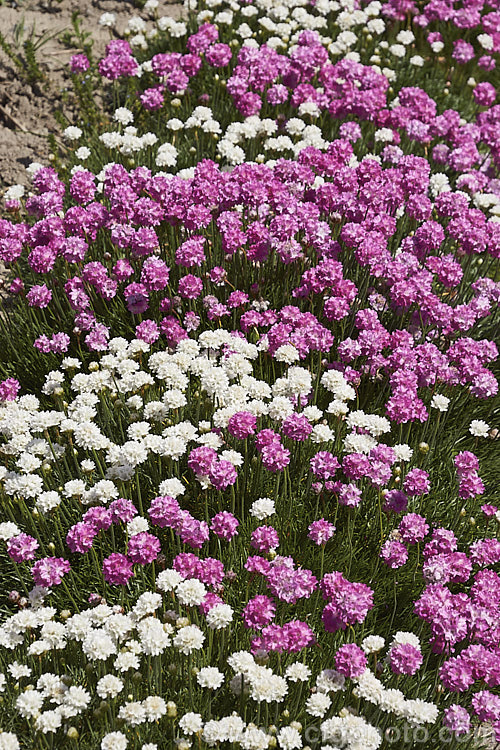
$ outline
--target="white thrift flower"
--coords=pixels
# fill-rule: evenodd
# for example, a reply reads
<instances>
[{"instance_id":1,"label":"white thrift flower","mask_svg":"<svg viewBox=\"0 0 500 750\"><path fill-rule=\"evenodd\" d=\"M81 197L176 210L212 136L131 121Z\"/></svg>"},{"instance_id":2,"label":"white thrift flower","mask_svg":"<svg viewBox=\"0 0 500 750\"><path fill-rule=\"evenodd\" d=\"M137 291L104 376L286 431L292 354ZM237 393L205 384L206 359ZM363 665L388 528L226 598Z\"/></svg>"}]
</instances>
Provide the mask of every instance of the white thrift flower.
<instances>
[{"instance_id":1,"label":"white thrift flower","mask_svg":"<svg viewBox=\"0 0 500 750\"><path fill-rule=\"evenodd\" d=\"M99 25L110 28L114 26L116 22L116 17L114 13L106 12L101 15L99 19ZM119 750L118 748L115 750Z\"/></svg>"},{"instance_id":2,"label":"white thrift flower","mask_svg":"<svg viewBox=\"0 0 500 750\"><path fill-rule=\"evenodd\" d=\"M37 718L35 722L35 729L45 734L52 732L56 732L62 723L62 717L60 711L56 709L43 712Z\"/></svg>"},{"instance_id":3,"label":"white thrift flower","mask_svg":"<svg viewBox=\"0 0 500 750\"><path fill-rule=\"evenodd\" d=\"M118 714L118 718L123 720L127 724L131 726L136 726L146 722L146 712L145 708L140 701L126 702L120 709Z\"/></svg>"},{"instance_id":4,"label":"white thrift flower","mask_svg":"<svg viewBox=\"0 0 500 750\"><path fill-rule=\"evenodd\" d=\"M198 650L202 648L205 640L205 637L201 630L195 625L188 625L180 629L174 638L173 642L175 647L182 653L186 655L190 654L194 650Z\"/></svg>"},{"instance_id":5,"label":"white thrift flower","mask_svg":"<svg viewBox=\"0 0 500 750\"><path fill-rule=\"evenodd\" d=\"M185 714L179 721L179 728L187 735L197 734L201 731L203 727L203 723L201 715L197 713L190 712Z\"/></svg>"},{"instance_id":6,"label":"white thrift flower","mask_svg":"<svg viewBox=\"0 0 500 750\"><path fill-rule=\"evenodd\" d=\"M148 531L149 525L147 519L141 516L137 516L127 523L127 532L130 537L138 534L144 532Z\"/></svg>"},{"instance_id":7,"label":"white thrift flower","mask_svg":"<svg viewBox=\"0 0 500 750\"><path fill-rule=\"evenodd\" d=\"M20 748L19 742L15 734L8 732L0 732L0 750L19 750Z\"/></svg>"},{"instance_id":8,"label":"white thrift flower","mask_svg":"<svg viewBox=\"0 0 500 750\"><path fill-rule=\"evenodd\" d=\"M128 743L126 736L121 732L117 731L106 734L103 738L101 742L101 750L126 750ZM111 14L103 14L106 15L113 15Z\"/></svg>"},{"instance_id":9,"label":"white thrift flower","mask_svg":"<svg viewBox=\"0 0 500 750\"><path fill-rule=\"evenodd\" d=\"M88 147L82 146L75 151L75 157L81 161L84 161L89 158L91 154L91 150Z\"/></svg>"},{"instance_id":10,"label":"white thrift flower","mask_svg":"<svg viewBox=\"0 0 500 750\"><path fill-rule=\"evenodd\" d=\"M278 732L277 736L279 747L285 750L296 750L303 747L302 739L299 732L294 727L288 726L289 727L284 727Z\"/></svg>"},{"instance_id":11,"label":"white thrift flower","mask_svg":"<svg viewBox=\"0 0 500 750\"><path fill-rule=\"evenodd\" d=\"M470 434L476 437L487 437L490 430L490 426L482 420L473 420L470 425L469 430Z\"/></svg>"},{"instance_id":12,"label":"white thrift flower","mask_svg":"<svg viewBox=\"0 0 500 750\"><path fill-rule=\"evenodd\" d=\"M318 692L311 695L306 702L306 712L312 716L322 718L330 707L331 705L331 700L327 694Z\"/></svg>"},{"instance_id":13,"label":"white thrift flower","mask_svg":"<svg viewBox=\"0 0 500 750\"><path fill-rule=\"evenodd\" d=\"M311 672L310 668L303 664L299 662L295 662L287 667L285 674L285 678L292 682L304 682L308 680L311 676Z\"/></svg>"},{"instance_id":14,"label":"white thrift flower","mask_svg":"<svg viewBox=\"0 0 500 750\"><path fill-rule=\"evenodd\" d=\"M180 582L178 585L175 592L181 604L188 606L197 606L201 604L207 593L205 585L197 579L191 579Z\"/></svg>"},{"instance_id":15,"label":"white thrift flower","mask_svg":"<svg viewBox=\"0 0 500 750\"><path fill-rule=\"evenodd\" d=\"M17 536L22 532L19 528L15 523L11 522L0 523L0 540L7 541L13 537Z\"/></svg>"},{"instance_id":16,"label":"white thrift flower","mask_svg":"<svg viewBox=\"0 0 500 750\"><path fill-rule=\"evenodd\" d=\"M146 712L146 717L148 721L157 721L167 713L167 706L165 700L159 696L149 696L142 702Z\"/></svg>"},{"instance_id":17,"label":"white thrift flower","mask_svg":"<svg viewBox=\"0 0 500 750\"><path fill-rule=\"evenodd\" d=\"M233 610L228 604L218 604L211 608L206 617L208 626L213 629L223 629L233 621Z\"/></svg>"},{"instance_id":18,"label":"white thrift flower","mask_svg":"<svg viewBox=\"0 0 500 750\"><path fill-rule=\"evenodd\" d=\"M383 649L385 645L385 640L383 637L375 635L365 637L360 645L366 654L376 653Z\"/></svg>"},{"instance_id":19,"label":"white thrift flower","mask_svg":"<svg viewBox=\"0 0 500 750\"><path fill-rule=\"evenodd\" d=\"M116 698L118 694L122 691L124 685L121 679L111 674L107 674L98 681L96 688L97 695L104 700L108 698Z\"/></svg>"},{"instance_id":20,"label":"white thrift flower","mask_svg":"<svg viewBox=\"0 0 500 750\"><path fill-rule=\"evenodd\" d=\"M16 708L21 717L26 718L36 718L40 713L44 700L43 696L40 692L33 690L28 690L18 696L15 703Z\"/></svg>"},{"instance_id":21,"label":"white thrift flower","mask_svg":"<svg viewBox=\"0 0 500 750\"><path fill-rule=\"evenodd\" d=\"M168 569L159 573L156 579L156 586L160 591L167 592L173 591L183 580L183 576L177 571L172 569Z\"/></svg>"},{"instance_id":22,"label":"white thrift flower","mask_svg":"<svg viewBox=\"0 0 500 750\"><path fill-rule=\"evenodd\" d=\"M335 434L328 425L318 424L314 426L314 427L309 437L311 441L315 443L319 443L333 441L335 438Z\"/></svg>"},{"instance_id":23,"label":"white thrift flower","mask_svg":"<svg viewBox=\"0 0 500 750\"><path fill-rule=\"evenodd\" d=\"M62 136L71 141L80 139L83 133L81 129L75 126L69 126L63 131Z\"/></svg>"},{"instance_id":24,"label":"white thrift flower","mask_svg":"<svg viewBox=\"0 0 500 750\"><path fill-rule=\"evenodd\" d=\"M241 734L239 738L240 745L243 750L266 750L269 746L269 736L253 725L249 725Z\"/></svg>"},{"instance_id":25,"label":"white thrift flower","mask_svg":"<svg viewBox=\"0 0 500 750\"><path fill-rule=\"evenodd\" d=\"M396 455L398 461L410 461L413 454L413 450L406 444L398 444L393 446L393 449Z\"/></svg>"},{"instance_id":26,"label":"white thrift flower","mask_svg":"<svg viewBox=\"0 0 500 750\"><path fill-rule=\"evenodd\" d=\"M260 521L274 514L275 512L275 506L274 501L269 498L265 497L266 498L260 498L253 503L250 509L250 514L256 518Z\"/></svg>"},{"instance_id":27,"label":"white thrift flower","mask_svg":"<svg viewBox=\"0 0 500 750\"><path fill-rule=\"evenodd\" d=\"M196 679L199 685L206 688L214 690L219 688L224 683L224 674L214 667L204 667L197 673Z\"/></svg>"},{"instance_id":28,"label":"white thrift flower","mask_svg":"<svg viewBox=\"0 0 500 750\"><path fill-rule=\"evenodd\" d=\"M431 407L436 409L442 412L446 412L448 410L450 399L440 394L435 394L431 400Z\"/></svg>"}]
</instances>

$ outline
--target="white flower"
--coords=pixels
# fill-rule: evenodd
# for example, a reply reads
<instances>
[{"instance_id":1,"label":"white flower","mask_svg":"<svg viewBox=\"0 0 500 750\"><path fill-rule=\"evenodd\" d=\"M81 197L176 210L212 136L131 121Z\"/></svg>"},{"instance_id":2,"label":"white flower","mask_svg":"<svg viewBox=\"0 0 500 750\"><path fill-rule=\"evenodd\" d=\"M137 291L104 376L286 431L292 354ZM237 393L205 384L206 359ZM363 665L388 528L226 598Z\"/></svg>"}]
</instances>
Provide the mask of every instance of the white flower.
<instances>
[{"instance_id":1,"label":"white flower","mask_svg":"<svg viewBox=\"0 0 500 750\"><path fill-rule=\"evenodd\" d=\"M316 679L316 686L318 691L326 693L331 692L336 692L344 689L345 676L333 669L326 669L319 673Z\"/></svg>"},{"instance_id":2,"label":"white flower","mask_svg":"<svg viewBox=\"0 0 500 750\"><path fill-rule=\"evenodd\" d=\"M196 677L198 684L202 687L214 690L219 688L224 683L224 674L214 667L203 667L198 673Z\"/></svg>"},{"instance_id":3,"label":"white flower","mask_svg":"<svg viewBox=\"0 0 500 750\"><path fill-rule=\"evenodd\" d=\"M23 185L17 184L9 187L5 192L3 197L5 201L12 200L18 200L23 197L25 193L25 189Z\"/></svg>"},{"instance_id":4,"label":"white flower","mask_svg":"<svg viewBox=\"0 0 500 750\"><path fill-rule=\"evenodd\" d=\"M144 592L138 599L131 613L131 617L138 620L148 615L153 615L161 605L162 601L161 595L151 592Z\"/></svg>"},{"instance_id":5,"label":"white flower","mask_svg":"<svg viewBox=\"0 0 500 750\"><path fill-rule=\"evenodd\" d=\"M96 687L96 692L101 699L114 698L122 691L124 685L121 679L111 674L107 674L99 680Z\"/></svg>"},{"instance_id":6,"label":"white flower","mask_svg":"<svg viewBox=\"0 0 500 750\"><path fill-rule=\"evenodd\" d=\"M362 649L367 653L365 654L376 653L383 649L385 645L385 640L383 637L375 635L365 637L361 644Z\"/></svg>"},{"instance_id":7,"label":"white flower","mask_svg":"<svg viewBox=\"0 0 500 750\"><path fill-rule=\"evenodd\" d=\"M75 126L68 126L62 133L63 137L69 140L79 140L83 133L81 129Z\"/></svg>"},{"instance_id":8,"label":"white flower","mask_svg":"<svg viewBox=\"0 0 500 750\"><path fill-rule=\"evenodd\" d=\"M114 668L121 672L126 672L131 669L138 670L140 666L140 661L137 655L129 651L121 652L117 657L114 662Z\"/></svg>"},{"instance_id":9,"label":"white flower","mask_svg":"<svg viewBox=\"0 0 500 750\"><path fill-rule=\"evenodd\" d=\"M117 731L106 734L103 738L101 742L101 750L126 750L128 743L127 737L121 732ZM111 14L103 14L106 15L113 15Z\"/></svg>"},{"instance_id":10,"label":"white flower","mask_svg":"<svg viewBox=\"0 0 500 750\"><path fill-rule=\"evenodd\" d=\"M207 594L207 590L204 584L197 579L193 578L180 582L177 586L175 592L181 604L188 606L197 606L201 604Z\"/></svg>"},{"instance_id":11,"label":"white flower","mask_svg":"<svg viewBox=\"0 0 500 750\"><path fill-rule=\"evenodd\" d=\"M279 747L285 750L296 750L302 748L303 746L302 740L299 732L295 728L288 726L289 727L284 727L278 732L277 736Z\"/></svg>"},{"instance_id":12,"label":"white flower","mask_svg":"<svg viewBox=\"0 0 500 750\"><path fill-rule=\"evenodd\" d=\"M156 586L160 591L167 592L173 591L183 580L183 576L177 571L172 569L168 569L159 573L156 579Z\"/></svg>"},{"instance_id":13,"label":"white flower","mask_svg":"<svg viewBox=\"0 0 500 750\"><path fill-rule=\"evenodd\" d=\"M285 672L285 677L292 682L304 682L308 680L311 676L311 672L310 668L303 664L299 662L295 662L288 666Z\"/></svg>"},{"instance_id":14,"label":"white flower","mask_svg":"<svg viewBox=\"0 0 500 750\"><path fill-rule=\"evenodd\" d=\"M22 532L19 528L15 523L11 522L4 522L0 524L0 540L7 541L13 537L17 536Z\"/></svg>"},{"instance_id":15,"label":"white flower","mask_svg":"<svg viewBox=\"0 0 500 750\"><path fill-rule=\"evenodd\" d=\"M89 660L105 660L111 655L116 653L116 647L114 642L110 636L100 631L90 631L82 642L82 649Z\"/></svg>"},{"instance_id":16,"label":"white flower","mask_svg":"<svg viewBox=\"0 0 500 750\"><path fill-rule=\"evenodd\" d=\"M403 715L411 726L417 726L426 723L435 723L439 714L437 707L433 704L419 699L413 700L406 700L403 707Z\"/></svg>"},{"instance_id":17,"label":"white flower","mask_svg":"<svg viewBox=\"0 0 500 750\"><path fill-rule=\"evenodd\" d=\"M89 158L91 154L91 150L88 147L82 146L75 151L75 157L81 161L84 161Z\"/></svg>"},{"instance_id":18,"label":"white flower","mask_svg":"<svg viewBox=\"0 0 500 750\"><path fill-rule=\"evenodd\" d=\"M15 705L18 712L23 718L34 718L39 715L44 701L42 694L40 692L33 690L28 690L20 694L16 700Z\"/></svg>"},{"instance_id":19,"label":"white flower","mask_svg":"<svg viewBox=\"0 0 500 750\"><path fill-rule=\"evenodd\" d=\"M118 718L121 719L131 726L137 726L146 721L146 710L140 701L132 701L124 704L120 709L118 714Z\"/></svg>"},{"instance_id":20,"label":"white flower","mask_svg":"<svg viewBox=\"0 0 500 750\"><path fill-rule=\"evenodd\" d=\"M106 12L101 15L99 19L99 25L106 27L113 27L116 22L116 17L114 13Z\"/></svg>"},{"instance_id":21,"label":"white flower","mask_svg":"<svg viewBox=\"0 0 500 750\"><path fill-rule=\"evenodd\" d=\"M494 44L494 40L492 36L488 34L480 34L476 37L478 42L485 50L489 51L493 50Z\"/></svg>"},{"instance_id":22,"label":"white flower","mask_svg":"<svg viewBox=\"0 0 500 750\"><path fill-rule=\"evenodd\" d=\"M62 723L62 719L61 712L57 709L43 712L36 718L35 725L35 729L45 734L52 732L56 732Z\"/></svg>"},{"instance_id":23,"label":"white flower","mask_svg":"<svg viewBox=\"0 0 500 750\"><path fill-rule=\"evenodd\" d=\"M250 683L250 694L253 699L259 702L281 702L289 690L285 679L273 673L270 669L263 667L258 667L249 675Z\"/></svg>"},{"instance_id":24,"label":"white flower","mask_svg":"<svg viewBox=\"0 0 500 750\"><path fill-rule=\"evenodd\" d=\"M275 506L274 501L269 498L265 497L264 498L260 498L253 503L250 509L250 514L256 518L260 521L274 514L275 512Z\"/></svg>"},{"instance_id":25,"label":"white flower","mask_svg":"<svg viewBox=\"0 0 500 750\"><path fill-rule=\"evenodd\" d=\"M318 693L314 693L306 700L306 710L311 716L322 718L331 705L331 700L328 695L328 694L319 692Z\"/></svg>"},{"instance_id":26,"label":"white flower","mask_svg":"<svg viewBox=\"0 0 500 750\"><path fill-rule=\"evenodd\" d=\"M173 642L175 647L178 648L180 652L186 655L190 654L194 650L198 650L202 648L205 640L205 637L201 630L195 625L188 625L180 629L174 638Z\"/></svg>"},{"instance_id":27,"label":"white flower","mask_svg":"<svg viewBox=\"0 0 500 750\"><path fill-rule=\"evenodd\" d=\"M398 33L396 37L396 41L404 45L408 45L415 41L415 35L409 30L403 30Z\"/></svg>"},{"instance_id":28,"label":"white flower","mask_svg":"<svg viewBox=\"0 0 500 750\"><path fill-rule=\"evenodd\" d=\"M396 455L397 461L407 461L411 460L413 454L413 450L406 444L398 444L393 446L393 449Z\"/></svg>"},{"instance_id":29,"label":"white flower","mask_svg":"<svg viewBox=\"0 0 500 750\"><path fill-rule=\"evenodd\" d=\"M36 501L35 506L42 514L47 514L51 510L59 506L61 502L61 498L59 494L55 491L48 491L46 492L42 492L38 497Z\"/></svg>"},{"instance_id":30,"label":"white flower","mask_svg":"<svg viewBox=\"0 0 500 750\"><path fill-rule=\"evenodd\" d=\"M222 629L231 623L233 618L233 610L228 604L217 604L209 610L206 616L208 626L213 629Z\"/></svg>"},{"instance_id":31,"label":"white flower","mask_svg":"<svg viewBox=\"0 0 500 750\"><path fill-rule=\"evenodd\" d=\"M431 407L436 409L441 412L445 412L448 410L450 399L441 394L435 394L432 398L430 403Z\"/></svg>"},{"instance_id":32,"label":"white flower","mask_svg":"<svg viewBox=\"0 0 500 750\"><path fill-rule=\"evenodd\" d=\"M159 696L151 695L146 698L143 702L143 706L146 712L147 721L157 721L167 713L167 706L165 700Z\"/></svg>"},{"instance_id":33,"label":"white flower","mask_svg":"<svg viewBox=\"0 0 500 750\"><path fill-rule=\"evenodd\" d=\"M410 58L409 62L416 67L423 67L425 62L424 58L419 55L415 55Z\"/></svg>"},{"instance_id":34,"label":"white flower","mask_svg":"<svg viewBox=\"0 0 500 750\"><path fill-rule=\"evenodd\" d=\"M252 725L248 725L241 734L239 738L240 745L243 750L266 750L269 746L269 737L263 731Z\"/></svg>"},{"instance_id":35,"label":"white flower","mask_svg":"<svg viewBox=\"0 0 500 750\"><path fill-rule=\"evenodd\" d=\"M300 359L298 350L293 345L289 344L286 344L279 346L275 353L275 359L280 362L284 362L287 364L292 364Z\"/></svg>"},{"instance_id":36,"label":"white flower","mask_svg":"<svg viewBox=\"0 0 500 750\"><path fill-rule=\"evenodd\" d=\"M410 632L402 631L398 631L394 637L390 645L391 649L394 645L409 644L413 646L418 649L420 648L420 640L414 633Z\"/></svg>"},{"instance_id":37,"label":"white flower","mask_svg":"<svg viewBox=\"0 0 500 750\"><path fill-rule=\"evenodd\" d=\"M203 727L203 723L201 715L197 713L185 713L182 717L179 722L179 727L184 733L188 735L197 734L201 731Z\"/></svg>"},{"instance_id":38,"label":"white flower","mask_svg":"<svg viewBox=\"0 0 500 750\"><path fill-rule=\"evenodd\" d=\"M137 516L127 523L127 533L131 536L137 535L137 534L148 531L149 525L147 519L141 516Z\"/></svg>"},{"instance_id":39,"label":"white flower","mask_svg":"<svg viewBox=\"0 0 500 750\"><path fill-rule=\"evenodd\" d=\"M490 426L482 420L474 420L470 422L469 433L475 437L487 437L490 430Z\"/></svg>"},{"instance_id":40,"label":"white flower","mask_svg":"<svg viewBox=\"0 0 500 750\"><path fill-rule=\"evenodd\" d=\"M335 434L328 425L318 424L314 426L312 431L310 435L310 440L315 443L327 442L331 441L335 439Z\"/></svg>"},{"instance_id":41,"label":"white flower","mask_svg":"<svg viewBox=\"0 0 500 750\"><path fill-rule=\"evenodd\" d=\"M8 732L0 732L0 750L19 750L20 748L19 742L15 734Z\"/></svg>"},{"instance_id":42,"label":"white flower","mask_svg":"<svg viewBox=\"0 0 500 750\"><path fill-rule=\"evenodd\" d=\"M176 148L172 144L164 143L158 147L157 154L155 160L156 166L163 167L167 166L172 167L176 165L178 153Z\"/></svg>"}]
</instances>

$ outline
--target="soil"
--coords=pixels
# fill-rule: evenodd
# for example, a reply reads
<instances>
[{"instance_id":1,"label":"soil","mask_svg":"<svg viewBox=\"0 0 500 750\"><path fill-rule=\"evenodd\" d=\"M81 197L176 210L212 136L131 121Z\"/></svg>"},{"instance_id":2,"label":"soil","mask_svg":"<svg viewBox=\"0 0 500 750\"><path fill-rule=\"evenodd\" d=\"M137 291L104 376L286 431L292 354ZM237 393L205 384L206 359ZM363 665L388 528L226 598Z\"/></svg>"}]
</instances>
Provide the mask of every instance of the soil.
<instances>
[{"instance_id":1,"label":"soil","mask_svg":"<svg viewBox=\"0 0 500 750\"><path fill-rule=\"evenodd\" d=\"M61 129L54 117L54 110L62 110L71 123L74 113L63 95L69 88L68 64L72 55L79 51L62 42L59 35L72 31L72 13L79 11L81 28L91 32L94 40L93 53L96 58L101 57L110 38L110 30L97 24L103 12L113 12L117 17L116 31L122 34L131 16L140 15L146 19L147 15L134 6L130 0L55 0L0 0L0 31L14 53L24 61L23 42L30 38L37 45L36 60L45 79L30 85L6 53L0 48L0 195L4 188L17 183L28 184L24 168L34 161L48 164L49 154L47 136L52 133L58 136ZM182 14L182 4L159 1L158 16L169 15L178 19Z\"/></svg>"}]
</instances>

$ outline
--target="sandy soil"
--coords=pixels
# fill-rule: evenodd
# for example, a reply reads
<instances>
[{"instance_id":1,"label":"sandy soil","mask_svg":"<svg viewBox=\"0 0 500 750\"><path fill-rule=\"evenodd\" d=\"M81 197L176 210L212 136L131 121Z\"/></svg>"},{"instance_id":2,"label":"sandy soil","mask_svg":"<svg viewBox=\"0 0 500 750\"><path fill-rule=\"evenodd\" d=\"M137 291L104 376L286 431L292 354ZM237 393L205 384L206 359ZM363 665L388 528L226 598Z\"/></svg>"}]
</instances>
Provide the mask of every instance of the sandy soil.
<instances>
[{"instance_id":1,"label":"sandy soil","mask_svg":"<svg viewBox=\"0 0 500 750\"><path fill-rule=\"evenodd\" d=\"M98 25L99 17L105 12L112 12L117 16L117 33L122 33L130 17L141 13L130 0L39 0L0 0L0 31L19 58L24 56L23 41L31 38L36 45L38 39L43 41L36 54L39 65L46 77L42 82L30 86L22 80L16 67L6 54L0 49L0 192L6 187L17 182L26 183L25 167L33 161L47 162L48 157L47 134L61 132L53 114L54 110L62 109L70 121L73 114L70 103L64 102L61 95L68 89L69 81L67 73L69 59L77 50L68 48L58 37L66 31L71 31L71 16L74 11L80 11L82 29L92 32L94 40L93 50L96 57L101 55L110 37L109 30ZM168 15L178 18L182 12L182 5L160 0L158 15ZM22 23L25 31L19 34Z\"/></svg>"}]
</instances>

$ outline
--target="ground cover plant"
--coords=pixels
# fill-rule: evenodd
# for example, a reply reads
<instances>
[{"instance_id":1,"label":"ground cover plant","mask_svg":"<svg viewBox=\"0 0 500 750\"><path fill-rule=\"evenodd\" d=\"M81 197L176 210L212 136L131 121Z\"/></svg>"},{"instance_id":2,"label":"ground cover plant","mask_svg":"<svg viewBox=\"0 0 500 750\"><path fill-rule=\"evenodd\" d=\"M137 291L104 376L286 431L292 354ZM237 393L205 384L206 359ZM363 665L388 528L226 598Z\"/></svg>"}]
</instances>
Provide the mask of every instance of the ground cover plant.
<instances>
[{"instance_id":1,"label":"ground cover plant","mask_svg":"<svg viewBox=\"0 0 500 750\"><path fill-rule=\"evenodd\" d=\"M486 724L500 742L500 556L498 494L498 302L500 295L500 104L496 104L500 14L496 4L399 1L188 2L182 21L158 16L151 0L118 39L111 13L102 16L111 36L104 58L93 59L89 42L69 63L80 119L62 123L65 151L55 147L51 166L33 163L28 168L33 188L9 187L0 226L0 258L7 268L10 298L1 316L0 449L2 624L0 631L0 749L68 747L141 750L203 748L365 750L381 747L478 748Z\"/></svg>"}]
</instances>

